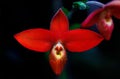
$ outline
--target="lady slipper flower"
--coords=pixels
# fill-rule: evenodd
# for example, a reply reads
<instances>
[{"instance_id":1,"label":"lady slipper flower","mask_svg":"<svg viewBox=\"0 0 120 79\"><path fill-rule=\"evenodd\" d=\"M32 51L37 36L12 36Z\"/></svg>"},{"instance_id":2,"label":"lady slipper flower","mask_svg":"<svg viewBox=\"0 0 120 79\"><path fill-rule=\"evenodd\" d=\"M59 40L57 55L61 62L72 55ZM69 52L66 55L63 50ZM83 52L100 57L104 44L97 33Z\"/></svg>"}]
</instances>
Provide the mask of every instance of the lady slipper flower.
<instances>
[{"instance_id":1,"label":"lady slipper flower","mask_svg":"<svg viewBox=\"0 0 120 79\"><path fill-rule=\"evenodd\" d=\"M114 26L113 22L112 17L113 16L119 19L120 19L120 0L115 0L111 2L110 2L103 6L103 8L98 9L91 13L85 20L85 22L84 20L82 24L81 24L83 28L88 28L95 24L96 24L99 31L104 37L106 40L109 40L111 36Z\"/></svg>"},{"instance_id":2,"label":"lady slipper flower","mask_svg":"<svg viewBox=\"0 0 120 79\"><path fill-rule=\"evenodd\" d=\"M94 47L100 43L103 39L104 38L100 35L92 31L83 29L69 30L69 25L67 17L65 15L61 9L59 9L52 19L51 23L50 24L50 30L39 28L35 28L27 30L24 31L14 35L15 39L22 45L27 48L34 51L41 52L48 52L50 50L49 58L49 62L52 68L56 75L60 75L63 69L65 64L66 64L67 57L66 50L68 50L72 52L83 52L88 50Z\"/></svg>"}]
</instances>

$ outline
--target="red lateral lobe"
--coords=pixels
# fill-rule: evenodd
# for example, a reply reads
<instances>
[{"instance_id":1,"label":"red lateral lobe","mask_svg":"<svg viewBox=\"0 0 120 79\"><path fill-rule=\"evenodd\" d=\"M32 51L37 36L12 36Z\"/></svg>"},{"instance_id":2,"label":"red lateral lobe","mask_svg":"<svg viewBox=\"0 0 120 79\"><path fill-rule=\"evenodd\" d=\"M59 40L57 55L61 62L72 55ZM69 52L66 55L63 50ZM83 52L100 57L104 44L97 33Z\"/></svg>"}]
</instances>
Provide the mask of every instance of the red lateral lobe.
<instances>
[{"instance_id":1,"label":"red lateral lobe","mask_svg":"<svg viewBox=\"0 0 120 79\"><path fill-rule=\"evenodd\" d=\"M102 9L98 9L93 12L83 21L81 25L83 29L84 28L88 28L92 26L98 22L96 21L100 21L99 20L100 15L103 10L103 7Z\"/></svg>"},{"instance_id":2,"label":"red lateral lobe","mask_svg":"<svg viewBox=\"0 0 120 79\"><path fill-rule=\"evenodd\" d=\"M51 21L50 25L50 29L51 31L60 32L68 31L69 29L69 24L68 20L66 16L62 10L63 9L59 9L54 16Z\"/></svg>"},{"instance_id":3,"label":"red lateral lobe","mask_svg":"<svg viewBox=\"0 0 120 79\"><path fill-rule=\"evenodd\" d=\"M48 52L46 51L50 50L52 43L51 44L52 40L51 36L52 36L50 32L50 31L42 29L36 28L37 29L32 29L26 30L15 35L14 36L15 38L20 44L29 49L32 50L40 52Z\"/></svg>"},{"instance_id":4,"label":"red lateral lobe","mask_svg":"<svg viewBox=\"0 0 120 79\"><path fill-rule=\"evenodd\" d=\"M120 0L114 0L110 2L105 5L105 9L109 9L111 12L116 18L120 19Z\"/></svg>"},{"instance_id":5,"label":"red lateral lobe","mask_svg":"<svg viewBox=\"0 0 120 79\"><path fill-rule=\"evenodd\" d=\"M103 40L103 37L100 35L92 31L83 29L76 29L78 30L74 30L67 32L69 33L66 33L64 40L65 48L72 52L83 52L95 47L96 46Z\"/></svg>"}]
</instances>

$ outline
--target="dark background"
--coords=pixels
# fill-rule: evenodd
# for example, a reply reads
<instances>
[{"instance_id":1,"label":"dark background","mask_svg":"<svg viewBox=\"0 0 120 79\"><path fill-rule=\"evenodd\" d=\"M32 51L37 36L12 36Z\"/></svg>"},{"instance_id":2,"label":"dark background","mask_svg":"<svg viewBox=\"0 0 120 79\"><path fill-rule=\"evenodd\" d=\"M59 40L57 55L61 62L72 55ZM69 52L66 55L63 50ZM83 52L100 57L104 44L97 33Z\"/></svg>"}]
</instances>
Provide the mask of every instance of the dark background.
<instances>
[{"instance_id":1,"label":"dark background","mask_svg":"<svg viewBox=\"0 0 120 79\"><path fill-rule=\"evenodd\" d=\"M60 6L63 6L69 10L73 9L72 8L72 3L78 0L62 0L60 4L56 7L53 6L55 2L55 0L49 0L33 1L22 1L18 0L16 1L4 1L0 3L1 4L0 11L0 20L1 18L0 27L0 43L1 61L0 59L1 65L0 69L1 68L0 72L2 73L0 79L51 79L83 79L87 78L104 79L102 78L109 79L116 79L120 78L120 20L117 19L113 17L115 25L115 27L112 35L111 40L107 41L104 40L101 44L94 48L90 50L83 53L67 53L68 57L68 60L64 70L61 76L63 77L57 77L53 72L49 64L48 59L48 55L47 57L45 53L40 53L29 50L20 45L13 37L13 35L27 29L39 27L42 28L49 29L49 25L52 17L56 11ZM81 23L87 16L87 15L86 11L77 11L72 15L72 19L70 20L70 24L77 22ZM105 3L109 2L111 0L99 0L100 2ZM4 76L3 78L1 77Z\"/></svg>"}]
</instances>

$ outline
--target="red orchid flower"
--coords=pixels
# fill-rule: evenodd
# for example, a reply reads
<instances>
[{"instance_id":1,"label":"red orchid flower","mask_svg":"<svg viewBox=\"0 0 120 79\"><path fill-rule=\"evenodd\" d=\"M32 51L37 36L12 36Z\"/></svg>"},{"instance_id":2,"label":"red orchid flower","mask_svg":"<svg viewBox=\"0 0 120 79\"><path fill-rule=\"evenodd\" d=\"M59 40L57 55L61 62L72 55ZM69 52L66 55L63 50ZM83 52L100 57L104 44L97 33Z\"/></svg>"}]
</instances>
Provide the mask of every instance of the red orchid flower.
<instances>
[{"instance_id":1,"label":"red orchid flower","mask_svg":"<svg viewBox=\"0 0 120 79\"><path fill-rule=\"evenodd\" d=\"M48 52L50 49L49 60L50 64L52 68L56 75L60 75L63 69L67 59L66 50L66 49L72 52L83 52L88 50L94 47L100 43L103 39L104 38L100 35L92 31L83 29L78 29L69 31L69 25L67 17L65 15L61 9L59 9L57 13L56 13L52 19L51 23L50 24L50 30L39 28L37 28L26 30L15 35L14 36L17 41L25 47L31 50L33 50L39 52Z\"/></svg>"},{"instance_id":2,"label":"red orchid flower","mask_svg":"<svg viewBox=\"0 0 120 79\"><path fill-rule=\"evenodd\" d=\"M91 13L87 18L86 20L85 18L85 22L84 20L82 24L81 24L83 28L88 28L95 24L96 24L99 31L104 37L106 40L110 40L112 32L114 28L113 19L112 21L112 16L116 17L116 18L120 19L120 0L115 0L111 2L110 2L103 6L103 8L98 9Z\"/></svg>"}]
</instances>

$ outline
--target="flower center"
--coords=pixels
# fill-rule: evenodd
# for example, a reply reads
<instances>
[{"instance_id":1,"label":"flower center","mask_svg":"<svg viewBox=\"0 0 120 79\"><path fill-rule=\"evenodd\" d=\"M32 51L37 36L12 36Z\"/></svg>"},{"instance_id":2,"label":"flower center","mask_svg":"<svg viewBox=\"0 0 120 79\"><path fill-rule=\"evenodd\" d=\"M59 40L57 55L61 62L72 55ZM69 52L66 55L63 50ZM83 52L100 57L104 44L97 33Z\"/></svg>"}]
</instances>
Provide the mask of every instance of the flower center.
<instances>
[{"instance_id":1,"label":"flower center","mask_svg":"<svg viewBox=\"0 0 120 79\"><path fill-rule=\"evenodd\" d=\"M57 44L53 46L52 52L57 59L59 59L63 57L65 53L65 50L62 44L60 43L62 42L58 42Z\"/></svg>"},{"instance_id":2,"label":"flower center","mask_svg":"<svg viewBox=\"0 0 120 79\"><path fill-rule=\"evenodd\" d=\"M55 49L56 51L56 55L61 55L61 51L64 49L62 47L58 47L58 45Z\"/></svg>"},{"instance_id":3,"label":"flower center","mask_svg":"<svg viewBox=\"0 0 120 79\"><path fill-rule=\"evenodd\" d=\"M109 26L111 26L112 22L112 19L110 18L105 18L106 24Z\"/></svg>"},{"instance_id":4,"label":"flower center","mask_svg":"<svg viewBox=\"0 0 120 79\"><path fill-rule=\"evenodd\" d=\"M100 19L102 19L107 26L111 26L112 24L111 13L109 9L107 9L103 12L102 13Z\"/></svg>"}]
</instances>

